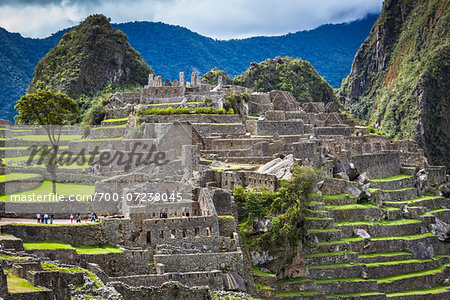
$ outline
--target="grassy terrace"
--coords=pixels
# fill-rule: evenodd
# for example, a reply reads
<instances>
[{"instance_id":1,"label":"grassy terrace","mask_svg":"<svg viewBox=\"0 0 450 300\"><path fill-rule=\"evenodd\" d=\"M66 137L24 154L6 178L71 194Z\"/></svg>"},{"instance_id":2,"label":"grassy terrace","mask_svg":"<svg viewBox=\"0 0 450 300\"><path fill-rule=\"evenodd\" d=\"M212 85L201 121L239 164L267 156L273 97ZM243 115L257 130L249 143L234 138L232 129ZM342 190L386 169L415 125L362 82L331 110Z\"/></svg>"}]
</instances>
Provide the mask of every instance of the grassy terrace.
<instances>
[{"instance_id":1,"label":"grassy terrace","mask_svg":"<svg viewBox=\"0 0 450 300\"><path fill-rule=\"evenodd\" d=\"M277 281L278 284L283 285L293 283L299 283L310 282L313 280L303 277L298 277L294 278L286 277L288 278L283 278Z\"/></svg>"},{"instance_id":2,"label":"grassy terrace","mask_svg":"<svg viewBox=\"0 0 450 300\"><path fill-rule=\"evenodd\" d=\"M369 267L385 266L390 265L395 265L411 263L415 263L430 262L436 259L408 259L406 260L397 260L393 261L381 262L365 263L366 266Z\"/></svg>"},{"instance_id":3,"label":"grassy terrace","mask_svg":"<svg viewBox=\"0 0 450 300\"><path fill-rule=\"evenodd\" d=\"M29 141L49 141L49 139L47 135L22 135L24 136L20 136L10 137L12 138L16 138L20 140ZM81 138L81 136L79 135L61 135L60 137L60 141L71 141L76 140Z\"/></svg>"},{"instance_id":4,"label":"grassy terrace","mask_svg":"<svg viewBox=\"0 0 450 300\"><path fill-rule=\"evenodd\" d=\"M401 201L385 201L383 202L388 204L391 203L412 203L424 200L428 200L433 199L444 198L440 196L421 196L423 197L419 197L407 200Z\"/></svg>"},{"instance_id":5,"label":"grassy terrace","mask_svg":"<svg viewBox=\"0 0 450 300\"><path fill-rule=\"evenodd\" d=\"M398 239L409 240L414 240L428 237L435 236L433 233L426 233L424 234L409 235L401 236L389 236L373 237L372 236L371 241L384 240L394 240Z\"/></svg>"},{"instance_id":6,"label":"grassy terrace","mask_svg":"<svg viewBox=\"0 0 450 300\"><path fill-rule=\"evenodd\" d=\"M322 199L327 200L343 199L348 198L352 198L352 199L356 198L355 196L351 194L341 193L342 194L325 195L322 196Z\"/></svg>"},{"instance_id":7,"label":"grassy terrace","mask_svg":"<svg viewBox=\"0 0 450 300\"><path fill-rule=\"evenodd\" d=\"M346 243L351 242L355 242L364 241L364 239L359 237L352 237L348 238L343 238L342 240L338 240L325 242L319 242L319 245L332 245Z\"/></svg>"},{"instance_id":8,"label":"grassy terrace","mask_svg":"<svg viewBox=\"0 0 450 300\"><path fill-rule=\"evenodd\" d=\"M391 293L386 294L387 297L406 296L411 295L421 295L438 294L448 292L450 291L450 286L446 286L441 285L430 288L416 290L412 290L403 292L399 292Z\"/></svg>"},{"instance_id":9,"label":"grassy terrace","mask_svg":"<svg viewBox=\"0 0 450 300\"><path fill-rule=\"evenodd\" d=\"M37 291L41 291L44 289L34 286L26 280L17 276L13 274L11 269L4 269L4 272L5 270L7 276L8 292L12 294L19 293L24 293Z\"/></svg>"},{"instance_id":10,"label":"grassy terrace","mask_svg":"<svg viewBox=\"0 0 450 300\"><path fill-rule=\"evenodd\" d=\"M396 175L388 177L382 178L378 178L370 179L370 181L392 181L404 179L413 177L411 175L401 174L398 175Z\"/></svg>"},{"instance_id":11,"label":"grassy terrace","mask_svg":"<svg viewBox=\"0 0 450 300\"><path fill-rule=\"evenodd\" d=\"M450 266L450 263L446 263L436 268L424 271L408 273L397 275L390 276L377 279L378 284L387 283L391 283L397 280L411 278L422 276L438 274L444 271L445 267Z\"/></svg>"},{"instance_id":12,"label":"grassy terrace","mask_svg":"<svg viewBox=\"0 0 450 300\"><path fill-rule=\"evenodd\" d=\"M125 118L109 119L104 120L101 122L124 122L128 120L129 118L130 117L125 117Z\"/></svg>"},{"instance_id":13,"label":"grassy terrace","mask_svg":"<svg viewBox=\"0 0 450 300\"><path fill-rule=\"evenodd\" d=\"M387 257L391 257L401 255L407 255L412 256L412 254L408 252L396 251L398 252L389 252L375 253L363 254L359 254L359 258L363 258L380 257L380 256Z\"/></svg>"},{"instance_id":14,"label":"grassy terrace","mask_svg":"<svg viewBox=\"0 0 450 300\"><path fill-rule=\"evenodd\" d=\"M406 187L402 188L389 190L386 190L386 189L382 191L389 192L393 192L402 191L413 190L416 188L412 187Z\"/></svg>"},{"instance_id":15,"label":"grassy terrace","mask_svg":"<svg viewBox=\"0 0 450 300\"><path fill-rule=\"evenodd\" d=\"M122 253L123 250L114 247L110 245L105 245L101 246L95 245L94 246L88 245L71 245L63 242L57 241L42 241L38 242L23 242L24 249L28 250L45 249L75 249L77 254L101 254L118 253Z\"/></svg>"},{"instance_id":16,"label":"grassy terrace","mask_svg":"<svg viewBox=\"0 0 450 300\"><path fill-rule=\"evenodd\" d=\"M334 268L349 267L365 265L364 263L341 263L343 264L339 264L317 265L307 266L308 269L315 269L330 268Z\"/></svg>"},{"instance_id":17,"label":"grassy terrace","mask_svg":"<svg viewBox=\"0 0 450 300\"><path fill-rule=\"evenodd\" d=\"M359 209L371 209L373 208L378 209L379 207L372 204L366 203L368 204L355 204L337 205L329 205L325 206L326 209L333 210L340 210Z\"/></svg>"},{"instance_id":18,"label":"grassy terrace","mask_svg":"<svg viewBox=\"0 0 450 300\"><path fill-rule=\"evenodd\" d=\"M299 296L308 296L319 295L319 293L315 291L292 291L288 292L276 292L276 296L278 297L282 297Z\"/></svg>"},{"instance_id":19,"label":"grassy terrace","mask_svg":"<svg viewBox=\"0 0 450 300\"><path fill-rule=\"evenodd\" d=\"M254 266L252 266L252 271L253 275L261 277L275 277L276 275L272 273L270 273L262 272L258 267Z\"/></svg>"},{"instance_id":20,"label":"grassy terrace","mask_svg":"<svg viewBox=\"0 0 450 300\"><path fill-rule=\"evenodd\" d=\"M373 296L384 295L383 293L377 292L362 292L358 293L340 294L327 295L324 297L329 298L333 298L350 297L359 297L366 296L364 297Z\"/></svg>"},{"instance_id":21,"label":"grassy terrace","mask_svg":"<svg viewBox=\"0 0 450 300\"><path fill-rule=\"evenodd\" d=\"M50 271L58 271L62 273L86 273L89 278L94 282L94 284L93 288L96 290L104 287L103 283L101 282L95 274L88 270L78 267L73 268L67 267L61 267L55 264L51 263L41 263L43 270Z\"/></svg>"},{"instance_id":22,"label":"grassy terrace","mask_svg":"<svg viewBox=\"0 0 450 300\"><path fill-rule=\"evenodd\" d=\"M324 279L320 279L315 281L318 283L326 283L343 282L354 282L371 281L376 281L374 280L369 280L357 277L355 278L342 278Z\"/></svg>"},{"instance_id":23,"label":"grassy terrace","mask_svg":"<svg viewBox=\"0 0 450 300\"><path fill-rule=\"evenodd\" d=\"M333 252L329 253L327 252L323 253L319 253L306 255L302 256L305 258L322 257L333 256L338 255L353 254L357 254L356 252L346 251L341 251L337 252Z\"/></svg>"},{"instance_id":24,"label":"grassy terrace","mask_svg":"<svg viewBox=\"0 0 450 300\"><path fill-rule=\"evenodd\" d=\"M399 225L412 224L419 223L423 222L421 220L413 219L400 219L396 220L380 220L372 222L368 221L353 221L341 222L335 223L335 226L356 226L365 225L370 226L381 225L385 226L394 225Z\"/></svg>"},{"instance_id":25,"label":"grassy terrace","mask_svg":"<svg viewBox=\"0 0 450 300\"><path fill-rule=\"evenodd\" d=\"M111 125L113 126L106 125L104 126L91 128L91 131L94 130L108 129L121 128L125 128L126 126L126 124L121 124L119 125Z\"/></svg>"},{"instance_id":26,"label":"grassy terrace","mask_svg":"<svg viewBox=\"0 0 450 300\"><path fill-rule=\"evenodd\" d=\"M253 166L230 166L225 168L223 167L212 167L210 168L216 171L223 172L221 171L236 170L243 169L241 170L247 169L251 169L255 167Z\"/></svg>"},{"instance_id":27,"label":"grassy terrace","mask_svg":"<svg viewBox=\"0 0 450 300\"><path fill-rule=\"evenodd\" d=\"M19 193L8 195L0 195L0 202L10 202L15 200L11 198L11 195L20 195L21 199L27 200L25 201L19 201L22 202L33 202L33 193L34 195L34 202L38 202L37 201L38 194L42 197L40 202L52 202L48 195L52 193L52 181L43 181L39 186L31 190ZM56 183L56 190L58 195L62 195L67 196L71 195L78 196L87 196L95 194L95 186L93 185L72 184L64 183ZM43 197L46 196L46 198Z\"/></svg>"},{"instance_id":28,"label":"grassy terrace","mask_svg":"<svg viewBox=\"0 0 450 300\"><path fill-rule=\"evenodd\" d=\"M36 173L7 173L9 174L1 175L0 176L0 182L5 181L21 180L31 178L37 177L41 177L41 175Z\"/></svg>"}]
</instances>

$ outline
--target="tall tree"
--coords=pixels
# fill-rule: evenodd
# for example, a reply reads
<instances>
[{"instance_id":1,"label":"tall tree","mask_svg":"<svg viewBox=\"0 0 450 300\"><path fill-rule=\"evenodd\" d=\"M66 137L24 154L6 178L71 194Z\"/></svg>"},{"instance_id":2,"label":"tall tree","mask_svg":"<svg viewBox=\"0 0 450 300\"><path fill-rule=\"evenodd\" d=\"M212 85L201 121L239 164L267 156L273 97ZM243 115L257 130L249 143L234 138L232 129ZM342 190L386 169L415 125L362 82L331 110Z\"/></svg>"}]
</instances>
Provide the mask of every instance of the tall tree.
<instances>
[{"instance_id":1,"label":"tall tree","mask_svg":"<svg viewBox=\"0 0 450 300\"><path fill-rule=\"evenodd\" d=\"M45 129L53 149L47 168L52 176L52 189L54 194L56 194L56 172L59 144L62 126L75 121L78 113L78 108L75 101L63 93L55 93L48 91L41 91L35 94L28 94L20 98L15 106L18 113L15 117L17 124L40 125Z\"/></svg>"}]
</instances>

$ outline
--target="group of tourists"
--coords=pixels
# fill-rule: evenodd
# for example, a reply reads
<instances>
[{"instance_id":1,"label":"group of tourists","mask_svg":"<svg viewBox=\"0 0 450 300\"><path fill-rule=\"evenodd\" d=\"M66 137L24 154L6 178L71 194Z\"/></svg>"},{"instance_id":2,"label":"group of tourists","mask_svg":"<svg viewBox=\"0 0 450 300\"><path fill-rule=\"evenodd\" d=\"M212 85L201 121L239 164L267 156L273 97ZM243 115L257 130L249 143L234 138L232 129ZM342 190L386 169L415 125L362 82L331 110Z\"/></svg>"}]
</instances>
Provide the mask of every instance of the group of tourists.
<instances>
[{"instance_id":1,"label":"group of tourists","mask_svg":"<svg viewBox=\"0 0 450 300\"><path fill-rule=\"evenodd\" d=\"M97 218L97 216L95 212L94 211L91 215L90 221L92 222L96 222ZM76 223L81 223L82 220L81 215L82 214L78 213L75 220L76 220ZM71 213L70 218L71 223L73 223L74 219L74 215L72 214Z\"/></svg>"},{"instance_id":2,"label":"group of tourists","mask_svg":"<svg viewBox=\"0 0 450 300\"><path fill-rule=\"evenodd\" d=\"M39 212L36 216L37 220L37 223L42 224L53 224L54 216L54 214L53 213L47 214L48 213L43 213L39 214Z\"/></svg>"}]
</instances>

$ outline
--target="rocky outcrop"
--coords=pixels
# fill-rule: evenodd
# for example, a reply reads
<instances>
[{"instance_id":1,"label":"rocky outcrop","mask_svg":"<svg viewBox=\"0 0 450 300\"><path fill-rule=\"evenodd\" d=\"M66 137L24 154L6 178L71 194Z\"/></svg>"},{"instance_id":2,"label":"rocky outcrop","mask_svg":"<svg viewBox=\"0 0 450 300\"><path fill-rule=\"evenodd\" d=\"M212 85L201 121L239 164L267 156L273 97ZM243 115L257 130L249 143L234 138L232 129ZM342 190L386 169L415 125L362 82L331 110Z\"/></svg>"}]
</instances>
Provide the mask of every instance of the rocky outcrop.
<instances>
[{"instance_id":1,"label":"rocky outcrop","mask_svg":"<svg viewBox=\"0 0 450 300\"><path fill-rule=\"evenodd\" d=\"M446 165L448 170L450 163L448 138L450 134L449 122L450 118L448 93L450 80L449 74L450 44L448 39L450 26L450 16L449 1L445 0L385 0L383 6L383 10L368 37L355 56L350 75L344 80L340 93L341 99L351 111L361 118L367 119L374 127L378 127L392 136L415 139L424 149L426 154L433 164Z\"/></svg>"}]
</instances>

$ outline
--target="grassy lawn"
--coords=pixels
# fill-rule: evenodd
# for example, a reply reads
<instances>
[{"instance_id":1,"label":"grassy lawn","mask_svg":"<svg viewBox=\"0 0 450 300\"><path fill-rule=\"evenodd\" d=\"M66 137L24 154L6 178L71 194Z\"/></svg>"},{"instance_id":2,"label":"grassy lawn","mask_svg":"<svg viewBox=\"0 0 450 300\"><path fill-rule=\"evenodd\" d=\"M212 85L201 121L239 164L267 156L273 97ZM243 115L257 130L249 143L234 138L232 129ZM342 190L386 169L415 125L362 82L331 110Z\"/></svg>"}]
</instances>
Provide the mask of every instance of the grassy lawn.
<instances>
[{"instance_id":1,"label":"grassy lawn","mask_svg":"<svg viewBox=\"0 0 450 300\"><path fill-rule=\"evenodd\" d=\"M93 195L95 192L95 186L93 185L72 184L64 183L57 183L56 188L57 194L66 196L73 195L77 196L78 195ZM39 186L31 190L20 193L11 194L13 195L30 196L34 194L35 196L40 195L45 196L43 195L47 195L47 198L49 194L52 193L52 181L43 181ZM0 202L11 202L10 195L0 195ZM25 202L34 202L32 201L22 201ZM40 201L43 202L49 202L47 201Z\"/></svg>"},{"instance_id":2,"label":"grassy lawn","mask_svg":"<svg viewBox=\"0 0 450 300\"><path fill-rule=\"evenodd\" d=\"M49 139L47 135L25 135L21 136L16 136L11 138L16 138L20 140L29 141L49 141ZM78 139L82 138L81 137L80 135L61 135L60 137L60 141L72 141Z\"/></svg>"},{"instance_id":3,"label":"grassy lawn","mask_svg":"<svg viewBox=\"0 0 450 300\"><path fill-rule=\"evenodd\" d=\"M8 292L13 294L16 293L24 293L28 292L41 291L42 289L38 287L36 287L29 283L28 281L13 274L11 269L3 269L6 271L8 288Z\"/></svg>"},{"instance_id":4,"label":"grassy lawn","mask_svg":"<svg viewBox=\"0 0 450 300\"><path fill-rule=\"evenodd\" d=\"M401 174L398 175L396 175L388 177L382 178L378 178L370 179L370 181L392 181L404 179L413 177L411 175Z\"/></svg>"},{"instance_id":5,"label":"grassy lawn","mask_svg":"<svg viewBox=\"0 0 450 300\"><path fill-rule=\"evenodd\" d=\"M1 175L0 176L0 182L3 181L9 181L18 180L36 177L41 177L41 175L40 174L32 173L7 173L9 174Z\"/></svg>"},{"instance_id":6,"label":"grassy lawn","mask_svg":"<svg viewBox=\"0 0 450 300\"><path fill-rule=\"evenodd\" d=\"M387 297L403 296L416 295L424 295L437 294L444 293L448 291L450 291L450 287L448 286L441 285L430 288L415 290L406 291L402 292L398 292L386 294Z\"/></svg>"},{"instance_id":7,"label":"grassy lawn","mask_svg":"<svg viewBox=\"0 0 450 300\"><path fill-rule=\"evenodd\" d=\"M72 247L76 248L77 255L78 254L100 254L119 253L123 253L123 250L114 247L110 245L105 245L101 247L96 245L93 246L89 245L75 245Z\"/></svg>"},{"instance_id":8,"label":"grassy lawn","mask_svg":"<svg viewBox=\"0 0 450 300\"><path fill-rule=\"evenodd\" d=\"M23 245L24 249L28 250L45 249L74 249L72 246L63 242L57 241L53 241L49 240L49 241L29 242L23 242Z\"/></svg>"}]
</instances>

